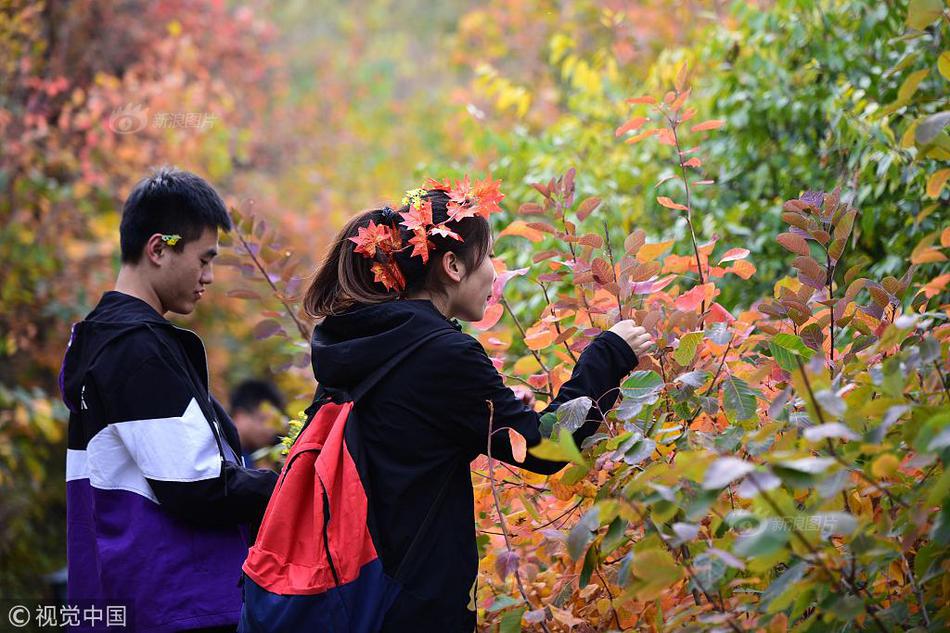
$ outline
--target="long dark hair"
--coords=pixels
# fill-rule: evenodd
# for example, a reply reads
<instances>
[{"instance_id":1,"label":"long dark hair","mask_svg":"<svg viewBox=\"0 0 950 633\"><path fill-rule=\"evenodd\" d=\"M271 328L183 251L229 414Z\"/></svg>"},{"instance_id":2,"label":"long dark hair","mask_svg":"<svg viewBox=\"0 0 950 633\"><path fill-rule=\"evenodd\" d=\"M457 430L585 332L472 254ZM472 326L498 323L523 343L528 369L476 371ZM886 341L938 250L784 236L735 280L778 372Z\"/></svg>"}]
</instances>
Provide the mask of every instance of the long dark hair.
<instances>
[{"instance_id":1,"label":"long dark hair","mask_svg":"<svg viewBox=\"0 0 950 633\"><path fill-rule=\"evenodd\" d=\"M337 236L308 289L304 298L304 308L311 317L320 318L339 313L356 304L375 304L398 299L421 289L437 292L441 291L436 267L430 264L440 261L444 253L452 252L465 263L467 274L474 270L489 254L491 243L491 230L487 220L479 215L448 222L447 226L463 238L461 242L453 238L435 235L428 238L436 247L430 251L428 263L424 264L419 256L411 257L411 248L396 254L396 261L407 282L402 292L386 289L382 284L375 282L371 268L372 260L354 252L356 245L348 238L357 236L359 227L367 227L371 220L378 224L384 223L397 226L405 244L413 234L399 223L403 219L397 215L395 221L387 221L384 209L374 209L361 213L349 220ZM449 196L441 190L428 190L425 197L431 202L433 223L447 221ZM409 207L402 207L395 212L407 212Z\"/></svg>"}]
</instances>

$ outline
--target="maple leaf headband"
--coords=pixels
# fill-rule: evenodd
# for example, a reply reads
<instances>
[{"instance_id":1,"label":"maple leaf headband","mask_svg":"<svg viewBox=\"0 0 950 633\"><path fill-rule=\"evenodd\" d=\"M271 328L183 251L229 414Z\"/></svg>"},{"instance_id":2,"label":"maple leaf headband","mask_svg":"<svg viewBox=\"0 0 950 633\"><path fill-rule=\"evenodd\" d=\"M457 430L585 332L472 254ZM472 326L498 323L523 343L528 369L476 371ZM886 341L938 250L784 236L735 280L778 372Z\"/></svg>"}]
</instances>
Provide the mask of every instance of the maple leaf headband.
<instances>
[{"instance_id":1,"label":"maple leaf headband","mask_svg":"<svg viewBox=\"0 0 950 633\"><path fill-rule=\"evenodd\" d=\"M499 202L505 197L500 191L501 181L493 181L490 175L484 180L471 181L466 175L462 181L456 180L454 185L447 179L443 181L428 179L424 188L413 189L406 192L402 200L405 211L397 211L387 207L381 211L384 224L377 224L371 219L367 227L359 227L357 236L348 238L358 246L353 250L367 258L375 260L371 267L375 282L381 283L389 290L403 291L406 286L405 278L396 260L396 255L412 247L410 257L419 255L424 265L428 263L430 252L437 247L428 237L437 236L463 241L462 237L448 226L448 222L456 222L469 217L481 216L487 220L492 213L500 211ZM438 223L433 222L432 202L428 199L431 191L443 191L448 197L447 208L448 216L446 220ZM401 231L395 221L401 217L399 224L413 235L404 245Z\"/></svg>"}]
</instances>

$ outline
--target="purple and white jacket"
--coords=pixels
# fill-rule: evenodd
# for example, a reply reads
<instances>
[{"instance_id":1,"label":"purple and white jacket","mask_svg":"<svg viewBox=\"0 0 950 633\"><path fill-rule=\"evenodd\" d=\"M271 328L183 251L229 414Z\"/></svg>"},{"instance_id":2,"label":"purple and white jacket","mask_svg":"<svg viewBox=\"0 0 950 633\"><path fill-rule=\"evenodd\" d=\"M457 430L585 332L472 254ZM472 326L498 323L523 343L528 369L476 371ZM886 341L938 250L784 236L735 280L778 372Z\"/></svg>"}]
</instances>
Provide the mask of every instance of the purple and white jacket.
<instances>
[{"instance_id":1,"label":"purple and white jacket","mask_svg":"<svg viewBox=\"0 0 950 633\"><path fill-rule=\"evenodd\" d=\"M70 411L67 458L67 546L69 599L128 604L129 628L142 633L158 633L237 624L241 610L240 570L248 549L248 526L259 522L275 484L276 472L242 468L237 430L219 403L210 395L206 353L198 335L174 326L142 300L115 291L106 293L85 320L74 325L60 377L63 399Z\"/></svg>"}]
</instances>

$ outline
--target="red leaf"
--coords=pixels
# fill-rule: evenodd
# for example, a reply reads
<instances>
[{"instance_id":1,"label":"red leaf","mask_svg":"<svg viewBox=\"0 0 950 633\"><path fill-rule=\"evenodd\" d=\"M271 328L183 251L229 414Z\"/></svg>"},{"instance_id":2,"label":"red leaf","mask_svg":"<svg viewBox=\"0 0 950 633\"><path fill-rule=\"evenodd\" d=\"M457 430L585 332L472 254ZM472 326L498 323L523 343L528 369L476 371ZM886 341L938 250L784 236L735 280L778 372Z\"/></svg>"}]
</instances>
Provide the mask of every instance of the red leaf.
<instances>
[{"instance_id":1,"label":"red leaf","mask_svg":"<svg viewBox=\"0 0 950 633\"><path fill-rule=\"evenodd\" d=\"M357 236L348 238L358 246L353 250L368 257L374 257L376 252L377 248L389 252L401 246L398 242L398 236L393 235L389 226L383 225L376 225L374 221L370 220L368 227L359 227Z\"/></svg>"},{"instance_id":2,"label":"red leaf","mask_svg":"<svg viewBox=\"0 0 950 633\"><path fill-rule=\"evenodd\" d=\"M503 306L499 303L488 305L485 311L483 319L470 325L479 330L488 330L498 323L503 314L504 310Z\"/></svg>"},{"instance_id":3,"label":"red leaf","mask_svg":"<svg viewBox=\"0 0 950 633\"><path fill-rule=\"evenodd\" d=\"M583 201L579 206L577 211L577 215L580 220L586 219L601 203L601 199L598 197L591 197Z\"/></svg>"},{"instance_id":4,"label":"red leaf","mask_svg":"<svg viewBox=\"0 0 950 633\"><path fill-rule=\"evenodd\" d=\"M433 223L431 201L425 200L422 205L418 208L410 206L409 211L400 214L404 221L400 223L412 232L418 229L424 229L429 225Z\"/></svg>"},{"instance_id":5,"label":"red leaf","mask_svg":"<svg viewBox=\"0 0 950 633\"><path fill-rule=\"evenodd\" d=\"M786 232L778 235L777 238L778 243L788 250L799 255L806 256L810 256L810 249L805 239L799 235Z\"/></svg>"},{"instance_id":6,"label":"red leaf","mask_svg":"<svg viewBox=\"0 0 950 633\"><path fill-rule=\"evenodd\" d=\"M749 255L750 251L744 248L733 248L726 252L719 261L719 265L727 262L743 259Z\"/></svg>"},{"instance_id":7,"label":"red leaf","mask_svg":"<svg viewBox=\"0 0 950 633\"><path fill-rule=\"evenodd\" d=\"M702 165L702 161L697 157L692 157L683 163L683 167L699 167Z\"/></svg>"},{"instance_id":8,"label":"red leaf","mask_svg":"<svg viewBox=\"0 0 950 633\"><path fill-rule=\"evenodd\" d=\"M264 339L284 331L280 323L274 319L266 319L259 322L253 329L253 336L258 339Z\"/></svg>"},{"instance_id":9,"label":"red leaf","mask_svg":"<svg viewBox=\"0 0 950 633\"><path fill-rule=\"evenodd\" d=\"M688 210L687 206L674 202L671 198L664 196L657 197L657 202L664 207L676 210Z\"/></svg>"},{"instance_id":10,"label":"red leaf","mask_svg":"<svg viewBox=\"0 0 950 633\"><path fill-rule=\"evenodd\" d=\"M705 318L706 323L724 322L729 323L735 321L735 317L716 301L709 309Z\"/></svg>"},{"instance_id":11,"label":"red leaf","mask_svg":"<svg viewBox=\"0 0 950 633\"><path fill-rule=\"evenodd\" d=\"M625 99L626 103L631 104L656 104L656 99L651 96L640 96L642 97L631 98Z\"/></svg>"},{"instance_id":12,"label":"red leaf","mask_svg":"<svg viewBox=\"0 0 950 633\"><path fill-rule=\"evenodd\" d=\"M706 297L706 285L698 285L681 295L673 302L676 309L686 311L693 311L700 307L703 301Z\"/></svg>"}]
</instances>

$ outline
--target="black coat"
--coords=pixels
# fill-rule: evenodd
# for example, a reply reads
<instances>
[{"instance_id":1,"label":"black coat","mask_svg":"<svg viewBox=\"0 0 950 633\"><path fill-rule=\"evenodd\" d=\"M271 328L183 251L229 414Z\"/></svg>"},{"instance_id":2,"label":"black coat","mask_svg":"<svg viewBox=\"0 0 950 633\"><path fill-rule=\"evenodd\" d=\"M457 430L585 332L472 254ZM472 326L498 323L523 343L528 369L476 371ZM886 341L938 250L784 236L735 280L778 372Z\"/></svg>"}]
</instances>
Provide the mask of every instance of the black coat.
<instances>
[{"instance_id":1,"label":"black coat","mask_svg":"<svg viewBox=\"0 0 950 633\"><path fill-rule=\"evenodd\" d=\"M342 314L328 317L314 331L312 346L315 378L325 387L349 390L400 350L437 329L449 331L426 342L388 374L356 404L352 423L347 426L346 437L368 496L370 530L385 571L392 576L403 563L402 576L408 579L386 620L385 631L473 631L475 622L473 595L478 565L470 462L487 450L489 421L488 399L494 404L493 429L511 427L525 437L529 447L540 442L540 414L525 406L505 384L480 343L446 318L427 300L401 300L351 309ZM586 395L597 401L601 411L607 411L616 403L619 382L637 365L637 357L622 337L604 331L583 351L572 374L545 412L555 410L561 403ZM514 461L507 432L494 432L492 457L538 473L553 474L566 465L529 456L521 465ZM602 421L592 407L587 422L573 434L578 445L595 432ZM411 556L405 556L430 510L434 512L424 534L419 534ZM448 486L441 503L432 507L444 484Z\"/></svg>"}]
</instances>

